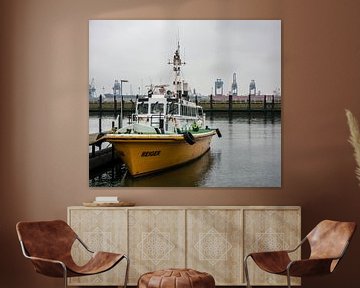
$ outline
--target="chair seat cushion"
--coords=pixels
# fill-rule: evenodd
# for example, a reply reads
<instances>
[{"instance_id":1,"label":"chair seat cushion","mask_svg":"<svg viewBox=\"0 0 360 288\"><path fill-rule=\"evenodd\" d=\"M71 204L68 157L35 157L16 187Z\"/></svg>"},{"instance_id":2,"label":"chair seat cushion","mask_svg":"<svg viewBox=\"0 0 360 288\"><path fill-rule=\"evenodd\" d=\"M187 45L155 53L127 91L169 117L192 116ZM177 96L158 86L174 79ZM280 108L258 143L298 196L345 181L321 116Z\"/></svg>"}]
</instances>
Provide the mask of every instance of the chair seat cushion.
<instances>
[{"instance_id":1,"label":"chair seat cushion","mask_svg":"<svg viewBox=\"0 0 360 288\"><path fill-rule=\"evenodd\" d=\"M142 275L139 279L138 284L138 288L196 288L211 288L215 287L215 281L212 275L204 272L200 272L192 269L167 269L147 273Z\"/></svg>"}]
</instances>

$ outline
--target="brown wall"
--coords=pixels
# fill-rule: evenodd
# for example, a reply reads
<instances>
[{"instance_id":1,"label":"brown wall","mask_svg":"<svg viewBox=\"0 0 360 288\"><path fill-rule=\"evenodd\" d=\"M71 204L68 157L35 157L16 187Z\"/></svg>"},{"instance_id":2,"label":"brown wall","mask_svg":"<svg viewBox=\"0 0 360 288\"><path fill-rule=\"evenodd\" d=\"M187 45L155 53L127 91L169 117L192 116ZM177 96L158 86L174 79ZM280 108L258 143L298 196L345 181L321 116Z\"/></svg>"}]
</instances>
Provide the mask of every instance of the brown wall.
<instances>
[{"instance_id":1,"label":"brown wall","mask_svg":"<svg viewBox=\"0 0 360 288\"><path fill-rule=\"evenodd\" d=\"M18 1L0 1L1 96L0 100L1 146L0 168L1 238L0 287L62 287L62 281L45 278L33 273L31 265L22 258L15 233L15 223L20 220L66 218L66 207L91 200L98 195L118 195L121 199L134 201L140 205L302 205L303 235L316 223L322 219L356 220L360 224L360 189L354 175L355 164L350 146L347 141L348 131L343 108L350 108L360 119L360 36L359 1L288 1L272 0L232 1L180 0L176 1L94 0L70 0L64 1L38 0ZM283 111L282 189L204 189L200 188L150 189L144 188L88 189L87 121L88 117L87 89L88 85L88 19L282 19L282 93L284 98ZM344 287L357 287L358 269L357 260L360 256L359 230L348 252L335 274L328 277L303 280L303 287Z\"/></svg>"}]
</instances>

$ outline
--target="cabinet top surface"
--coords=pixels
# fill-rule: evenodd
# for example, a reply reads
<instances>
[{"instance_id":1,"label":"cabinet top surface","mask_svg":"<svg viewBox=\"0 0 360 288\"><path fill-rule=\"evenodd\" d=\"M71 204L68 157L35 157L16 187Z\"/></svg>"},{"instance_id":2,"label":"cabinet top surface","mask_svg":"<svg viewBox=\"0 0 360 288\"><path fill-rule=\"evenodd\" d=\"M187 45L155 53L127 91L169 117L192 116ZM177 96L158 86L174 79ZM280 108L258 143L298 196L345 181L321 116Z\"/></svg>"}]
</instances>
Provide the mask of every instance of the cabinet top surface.
<instances>
[{"instance_id":1,"label":"cabinet top surface","mask_svg":"<svg viewBox=\"0 0 360 288\"><path fill-rule=\"evenodd\" d=\"M143 206L121 207L96 207L74 206L69 206L68 209L120 209L143 210L161 209L168 210L205 210L209 209L230 210L237 210L241 209L252 210L271 209L288 210L301 210L301 206Z\"/></svg>"}]
</instances>

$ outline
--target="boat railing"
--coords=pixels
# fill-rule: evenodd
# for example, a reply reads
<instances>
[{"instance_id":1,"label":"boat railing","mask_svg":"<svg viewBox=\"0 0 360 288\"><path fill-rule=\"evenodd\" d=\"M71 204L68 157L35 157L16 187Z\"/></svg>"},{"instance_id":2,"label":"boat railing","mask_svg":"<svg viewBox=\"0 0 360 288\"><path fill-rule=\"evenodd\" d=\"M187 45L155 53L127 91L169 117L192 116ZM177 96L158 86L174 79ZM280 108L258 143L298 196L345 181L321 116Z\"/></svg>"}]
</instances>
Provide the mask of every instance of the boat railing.
<instances>
[{"instance_id":1,"label":"boat railing","mask_svg":"<svg viewBox=\"0 0 360 288\"><path fill-rule=\"evenodd\" d=\"M133 115L129 116L129 124L138 123L139 123L144 120L147 122L149 122L150 126L161 128L163 128L165 124L166 119L165 114L159 113L161 114L154 114L145 116L140 116L136 114L131 114Z\"/></svg>"}]
</instances>

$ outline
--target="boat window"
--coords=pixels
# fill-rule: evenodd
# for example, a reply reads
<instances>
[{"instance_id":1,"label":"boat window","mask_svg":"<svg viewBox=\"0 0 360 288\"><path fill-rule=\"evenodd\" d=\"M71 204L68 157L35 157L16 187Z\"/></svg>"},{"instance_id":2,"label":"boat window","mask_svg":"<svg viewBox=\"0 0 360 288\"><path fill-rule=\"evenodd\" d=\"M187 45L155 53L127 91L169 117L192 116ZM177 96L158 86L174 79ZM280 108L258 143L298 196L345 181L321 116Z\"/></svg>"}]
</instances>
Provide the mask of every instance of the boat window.
<instances>
[{"instance_id":1,"label":"boat window","mask_svg":"<svg viewBox=\"0 0 360 288\"><path fill-rule=\"evenodd\" d=\"M178 104L173 102L171 104L170 102L167 106L167 114L173 114L175 115L179 113L178 110Z\"/></svg>"},{"instance_id":2,"label":"boat window","mask_svg":"<svg viewBox=\"0 0 360 288\"><path fill-rule=\"evenodd\" d=\"M185 105L181 105L181 115L193 117L197 116L196 115L196 108L194 107L190 107Z\"/></svg>"},{"instance_id":3,"label":"boat window","mask_svg":"<svg viewBox=\"0 0 360 288\"><path fill-rule=\"evenodd\" d=\"M158 95L165 95L166 91L165 87L163 86L155 86L153 93L154 92L153 94Z\"/></svg>"},{"instance_id":4,"label":"boat window","mask_svg":"<svg viewBox=\"0 0 360 288\"><path fill-rule=\"evenodd\" d=\"M148 107L149 107L148 103L140 102L142 103L138 104L138 114L148 114Z\"/></svg>"},{"instance_id":5,"label":"boat window","mask_svg":"<svg viewBox=\"0 0 360 288\"><path fill-rule=\"evenodd\" d=\"M203 112L202 108L198 108L198 114L199 116L203 116Z\"/></svg>"},{"instance_id":6,"label":"boat window","mask_svg":"<svg viewBox=\"0 0 360 288\"><path fill-rule=\"evenodd\" d=\"M151 114L164 113L164 105L165 104L161 103L155 102L157 103L152 103L151 106Z\"/></svg>"}]
</instances>

